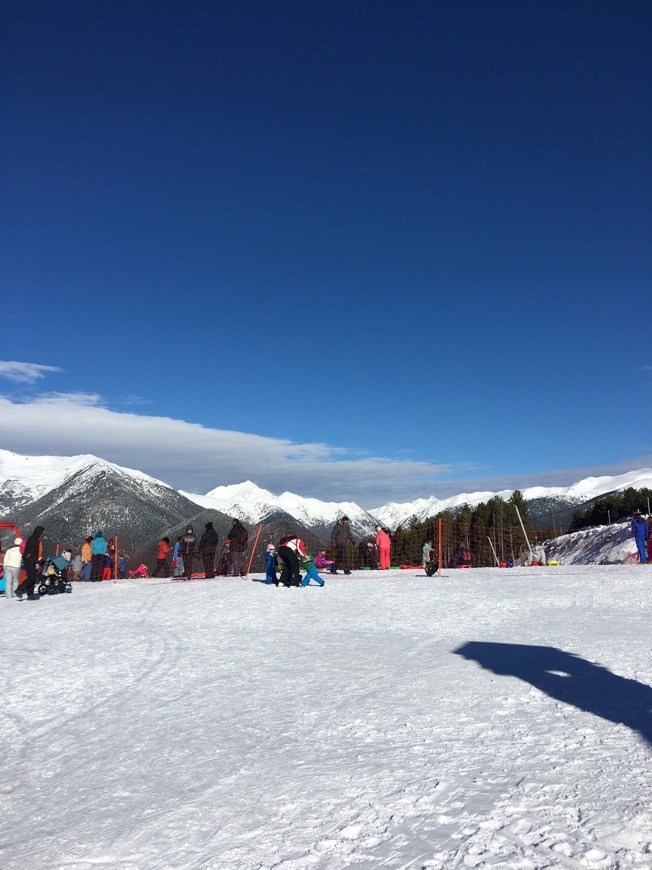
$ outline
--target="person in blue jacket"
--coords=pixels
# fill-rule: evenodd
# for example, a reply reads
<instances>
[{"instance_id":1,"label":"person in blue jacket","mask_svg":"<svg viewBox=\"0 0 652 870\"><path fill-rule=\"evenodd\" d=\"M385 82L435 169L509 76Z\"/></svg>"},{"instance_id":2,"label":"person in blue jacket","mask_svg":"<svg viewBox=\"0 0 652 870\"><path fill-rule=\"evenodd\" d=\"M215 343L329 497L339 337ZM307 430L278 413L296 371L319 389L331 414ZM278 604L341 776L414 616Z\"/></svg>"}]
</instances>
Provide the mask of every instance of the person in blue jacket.
<instances>
[{"instance_id":1,"label":"person in blue jacket","mask_svg":"<svg viewBox=\"0 0 652 870\"><path fill-rule=\"evenodd\" d=\"M97 531L91 543L92 560L91 561L91 582L97 582L102 581L103 572L105 560L104 558L107 553L107 543L103 535L102 531Z\"/></svg>"},{"instance_id":2,"label":"person in blue jacket","mask_svg":"<svg viewBox=\"0 0 652 870\"><path fill-rule=\"evenodd\" d=\"M278 556L273 544L269 544L265 553L266 571L265 583L278 585L279 583L277 575L278 563Z\"/></svg>"},{"instance_id":3,"label":"person in blue jacket","mask_svg":"<svg viewBox=\"0 0 652 870\"><path fill-rule=\"evenodd\" d=\"M646 545L648 534L648 523L641 514L640 510L633 511L631 526L631 533L634 538L640 557L641 564L647 564L647 556Z\"/></svg>"}]
</instances>

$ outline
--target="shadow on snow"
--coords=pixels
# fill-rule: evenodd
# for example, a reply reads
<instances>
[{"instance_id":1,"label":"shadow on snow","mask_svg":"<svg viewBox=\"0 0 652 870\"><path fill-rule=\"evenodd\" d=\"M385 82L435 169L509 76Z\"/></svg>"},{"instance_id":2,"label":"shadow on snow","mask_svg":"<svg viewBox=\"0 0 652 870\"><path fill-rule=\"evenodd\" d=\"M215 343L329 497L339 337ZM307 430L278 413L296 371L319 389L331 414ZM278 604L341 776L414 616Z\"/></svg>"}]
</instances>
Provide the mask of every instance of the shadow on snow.
<instances>
[{"instance_id":1,"label":"shadow on snow","mask_svg":"<svg viewBox=\"0 0 652 870\"><path fill-rule=\"evenodd\" d=\"M614 674L602 666L589 662L578 656L553 647L485 642L468 642L454 652L496 674L514 676L530 684L555 699L615 723L620 723L637 732L652 745L652 687Z\"/></svg>"}]
</instances>

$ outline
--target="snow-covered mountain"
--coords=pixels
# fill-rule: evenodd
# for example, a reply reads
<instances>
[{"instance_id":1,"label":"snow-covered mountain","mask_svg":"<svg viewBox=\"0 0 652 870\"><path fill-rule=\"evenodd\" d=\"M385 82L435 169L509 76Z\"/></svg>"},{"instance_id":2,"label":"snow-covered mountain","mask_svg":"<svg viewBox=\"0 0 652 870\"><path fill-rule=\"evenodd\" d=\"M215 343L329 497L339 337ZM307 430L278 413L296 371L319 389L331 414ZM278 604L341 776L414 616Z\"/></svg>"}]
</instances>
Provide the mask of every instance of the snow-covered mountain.
<instances>
[{"instance_id":1,"label":"snow-covered mountain","mask_svg":"<svg viewBox=\"0 0 652 870\"><path fill-rule=\"evenodd\" d=\"M129 528L132 534L148 540L176 529L185 522L193 522L200 532L205 521L216 521L220 530L227 527L229 517L237 517L247 524L264 523L281 530L311 531L318 535L328 535L338 518L345 514L350 517L352 530L356 538L369 534L378 522L393 529L415 517L422 521L442 511L459 509L463 504L476 505L497 495L507 500L514 490L462 493L447 499L428 498L400 504L392 503L367 511L352 502L326 502L288 492L276 495L250 481L232 485L216 487L204 495L175 490L168 484L134 469L125 468L91 455L68 457L46 456L29 457L0 449L0 519L23 522L27 527L35 522L47 520L50 529L65 537L74 528L76 535L101 525L117 530ZM619 475L586 478L568 487L530 487L522 491L535 526L551 528L556 516L556 526L567 527L561 517L569 519L573 511L608 493L618 492L628 488L652 488L652 469L646 468Z\"/></svg>"},{"instance_id":2,"label":"snow-covered mountain","mask_svg":"<svg viewBox=\"0 0 652 870\"><path fill-rule=\"evenodd\" d=\"M89 454L70 457L50 456L23 456L0 448L0 512L4 514L13 511L33 502L68 482L83 476L86 484L90 485L93 479L106 471L137 482L145 489L152 486L173 489L169 485L137 470L125 468Z\"/></svg>"},{"instance_id":3,"label":"snow-covered mountain","mask_svg":"<svg viewBox=\"0 0 652 870\"><path fill-rule=\"evenodd\" d=\"M359 536L370 534L377 523L376 517L352 502L325 502L312 498L306 498L289 492L285 492L277 496L249 481L240 484L215 487L204 496L183 492L182 494L202 507L215 509L239 518L245 522L256 523L278 518L279 512L296 520L303 526L319 533L330 532L336 521L343 515L350 517L353 535Z\"/></svg>"},{"instance_id":4,"label":"snow-covered mountain","mask_svg":"<svg viewBox=\"0 0 652 870\"><path fill-rule=\"evenodd\" d=\"M620 492L630 487L637 489L652 488L652 469L645 468L614 476L588 477L568 487L544 487L540 486L525 488L521 492L528 505L530 515L533 520L539 517L552 519L554 513L558 516L565 512L576 510L583 505L609 493ZM434 496L405 503L390 503L371 510L371 514L379 519L383 525L393 528L415 517L421 521L447 510L454 510L465 504L474 506L498 496L507 501L515 490L503 490L498 492L486 492L463 493L447 499L438 499Z\"/></svg>"},{"instance_id":5,"label":"snow-covered mountain","mask_svg":"<svg viewBox=\"0 0 652 870\"><path fill-rule=\"evenodd\" d=\"M82 539L101 528L124 543L137 544L149 543L164 534L180 534L188 522L194 522L199 530L206 521L212 521L223 537L229 525L229 518L215 510L205 511L168 485L136 470L126 469L91 455L71 457L25 457L2 450L0 454L0 520L13 522L21 529L32 529L36 524L46 526L46 542L80 544Z\"/></svg>"}]
</instances>

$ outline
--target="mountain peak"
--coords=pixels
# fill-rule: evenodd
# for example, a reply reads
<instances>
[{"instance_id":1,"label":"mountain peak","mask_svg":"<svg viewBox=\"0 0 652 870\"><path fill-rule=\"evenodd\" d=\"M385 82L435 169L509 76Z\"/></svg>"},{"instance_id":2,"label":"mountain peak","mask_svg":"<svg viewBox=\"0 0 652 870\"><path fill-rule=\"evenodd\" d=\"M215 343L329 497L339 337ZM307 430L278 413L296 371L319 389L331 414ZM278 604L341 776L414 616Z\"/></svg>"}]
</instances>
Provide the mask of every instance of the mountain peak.
<instances>
[{"instance_id":1,"label":"mountain peak","mask_svg":"<svg viewBox=\"0 0 652 870\"><path fill-rule=\"evenodd\" d=\"M249 479L241 483L228 485L222 485L215 488L206 493L206 497L227 501L231 501L239 499L250 501L255 499L259 501L275 498L270 492L260 487Z\"/></svg>"}]
</instances>

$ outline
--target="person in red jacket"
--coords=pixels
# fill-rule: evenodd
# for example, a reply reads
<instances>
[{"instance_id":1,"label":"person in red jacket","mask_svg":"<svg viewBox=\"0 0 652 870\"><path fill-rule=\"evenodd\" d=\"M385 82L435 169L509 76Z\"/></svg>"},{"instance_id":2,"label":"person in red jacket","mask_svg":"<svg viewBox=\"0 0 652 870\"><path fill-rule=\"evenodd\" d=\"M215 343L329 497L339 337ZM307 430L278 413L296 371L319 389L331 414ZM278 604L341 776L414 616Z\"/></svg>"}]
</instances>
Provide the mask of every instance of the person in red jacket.
<instances>
[{"instance_id":1,"label":"person in red jacket","mask_svg":"<svg viewBox=\"0 0 652 870\"><path fill-rule=\"evenodd\" d=\"M169 576L168 563L167 557L172 549L169 537L164 537L159 543L158 547L156 568L152 574L152 577L163 576L161 577Z\"/></svg>"},{"instance_id":2,"label":"person in red jacket","mask_svg":"<svg viewBox=\"0 0 652 870\"><path fill-rule=\"evenodd\" d=\"M379 553L380 570L388 570L390 566L391 540L389 535L381 526L376 526L376 543Z\"/></svg>"},{"instance_id":3,"label":"person in red jacket","mask_svg":"<svg viewBox=\"0 0 652 870\"><path fill-rule=\"evenodd\" d=\"M301 580L299 559L306 559L307 555L305 543L296 534L289 534L280 539L278 550L278 554L282 567L279 584L287 587L300 585Z\"/></svg>"}]
</instances>

